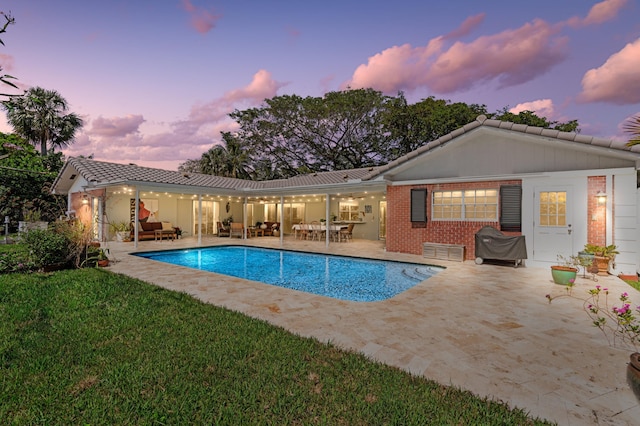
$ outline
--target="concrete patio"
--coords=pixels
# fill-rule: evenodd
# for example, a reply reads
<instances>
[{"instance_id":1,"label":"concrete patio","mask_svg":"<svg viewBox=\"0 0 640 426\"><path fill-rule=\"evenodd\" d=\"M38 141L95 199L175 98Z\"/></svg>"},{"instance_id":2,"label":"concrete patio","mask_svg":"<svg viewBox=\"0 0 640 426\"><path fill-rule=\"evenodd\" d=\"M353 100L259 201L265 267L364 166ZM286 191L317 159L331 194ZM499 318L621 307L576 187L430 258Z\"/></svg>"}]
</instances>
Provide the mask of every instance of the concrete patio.
<instances>
[{"instance_id":1,"label":"concrete patio","mask_svg":"<svg viewBox=\"0 0 640 426\"><path fill-rule=\"evenodd\" d=\"M322 242L296 241L287 236L282 247L288 249L396 260L445 266L447 269L401 294L383 302L346 302L231 277L164 264L126 254L134 250L133 243L107 243L114 261L109 269L168 289L187 293L208 303L234 310L284 328L298 335L311 337L362 353L373 359L440 382L469 390L478 395L496 399L562 425L633 425L640 419L640 406L626 383L625 377L629 351L610 347L601 332L592 326L579 300L561 297L550 305L544 295L563 295L564 288L553 283L549 269L435 261L416 256L385 252L383 242L355 240L349 243L331 244L327 250ZM203 241L203 246L226 244L241 244L279 248L279 238L264 237L245 240L213 237ZM633 306L640 304L640 293L615 277L599 277L598 285L610 288L614 301L624 290L631 295ZM139 243L138 251L143 251L195 247L196 239L186 238L174 241L148 241ZM581 295L596 284L580 277L573 294Z\"/></svg>"}]
</instances>

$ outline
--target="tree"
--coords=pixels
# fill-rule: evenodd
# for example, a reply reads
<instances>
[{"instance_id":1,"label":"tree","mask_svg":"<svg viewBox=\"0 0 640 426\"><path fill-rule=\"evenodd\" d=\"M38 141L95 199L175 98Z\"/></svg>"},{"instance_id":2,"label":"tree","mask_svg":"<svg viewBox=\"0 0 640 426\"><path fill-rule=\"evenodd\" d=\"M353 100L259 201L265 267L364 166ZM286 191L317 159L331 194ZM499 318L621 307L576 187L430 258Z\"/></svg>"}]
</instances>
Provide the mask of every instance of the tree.
<instances>
[{"instance_id":1,"label":"tree","mask_svg":"<svg viewBox=\"0 0 640 426\"><path fill-rule=\"evenodd\" d=\"M5 17L5 21L4 25L0 29L0 34L6 33L8 26L15 23L15 19L9 15L4 13L5 12L0 12L0 16L1 15ZM16 78L8 74L0 75L0 81L4 84L17 89L18 87L14 83L9 80ZM3 39L0 39L0 44L4 45ZM0 96L12 96L7 94L0 94ZM0 73L3 69L0 65Z\"/></svg>"},{"instance_id":2,"label":"tree","mask_svg":"<svg viewBox=\"0 0 640 426\"><path fill-rule=\"evenodd\" d=\"M623 126L623 131L629 135L631 139L627 142L626 146L630 147L635 145L640 144L640 114L636 114L638 115L633 116L626 120Z\"/></svg>"},{"instance_id":3,"label":"tree","mask_svg":"<svg viewBox=\"0 0 640 426\"><path fill-rule=\"evenodd\" d=\"M577 120L571 120L565 123L554 121L550 121L546 118L537 116L533 111L522 111L517 115L508 111L508 107L506 107L492 115L489 117L498 120L511 122L513 123L552 129L565 132L573 132L580 133L579 125Z\"/></svg>"},{"instance_id":4,"label":"tree","mask_svg":"<svg viewBox=\"0 0 640 426\"><path fill-rule=\"evenodd\" d=\"M414 104L408 104L402 92L393 101L384 118L385 128L393 140L396 147L393 157L389 157L389 161L406 154L429 142L449 133L475 120L477 116L487 113L485 105L459 103L451 103L447 100L438 100L433 97L426 98Z\"/></svg>"},{"instance_id":5,"label":"tree","mask_svg":"<svg viewBox=\"0 0 640 426\"><path fill-rule=\"evenodd\" d=\"M17 227L17 222L23 219L24 210L39 210L44 221L53 221L66 211L66 197L49 193L51 185L64 164L62 153L55 153L44 157L39 154L33 146L17 135L0 133L0 155L2 159L0 163L0 217L10 216L12 227Z\"/></svg>"},{"instance_id":6,"label":"tree","mask_svg":"<svg viewBox=\"0 0 640 426\"><path fill-rule=\"evenodd\" d=\"M17 134L21 136L34 145L39 144L41 149L41 154L46 157L48 144L53 149L57 147L67 146L73 139L77 130L82 127L83 123L82 119L74 113L66 113L68 109L67 101L56 91L48 90L38 87L33 87L26 91L24 95L3 102L3 106L7 112L7 120Z\"/></svg>"},{"instance_id":7,"label":"tree","mask_svg":"<svg viewBox=\"0 0 640 426\"><path fill-rule=\"evenodd\" d=\"M188 160L179 166L179 170L185 172L194 172L234 178L251 179L255 177L252 169L249 165L250 156L241 142L235 136L228 132L221 132L225 145L216 145L203 154L199 160Z\"/></svg>"},{"instance_id":8,"label":"tree","mask_svg":"<svg viewBox=\"0 0 640 426\"><path fill-rule=\"evenodd\" d=\"M289 177L302 173L349 169L379 165L387 162L387 154L392 148L389 137L384 134L380 111L386 108L391 99L369 88L326 93L324 97L301 97L294 95L279 96L266 100L263 107L234 112L229 115L239 123L240 129L235 137L240 140L249 154L251 164L261 163L262 167L253 168L257 172L264 170L265 160L274 166L268 170L277 171L278 177ZM262 180L266 176L255 176Z\"/></svg>"}]
</instances>

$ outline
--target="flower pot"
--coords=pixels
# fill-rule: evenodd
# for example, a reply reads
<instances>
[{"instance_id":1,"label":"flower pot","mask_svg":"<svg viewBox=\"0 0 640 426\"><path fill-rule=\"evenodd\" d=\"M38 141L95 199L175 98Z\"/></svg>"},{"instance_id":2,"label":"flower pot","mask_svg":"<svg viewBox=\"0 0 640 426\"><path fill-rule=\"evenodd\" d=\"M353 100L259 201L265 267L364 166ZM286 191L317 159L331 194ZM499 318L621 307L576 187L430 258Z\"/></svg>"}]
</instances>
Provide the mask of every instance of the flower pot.
<instances>
[{"instance_id":1,"label":"flower pot","mask_svg":"<svg viewBox=\"0 0 640 426\"><path fill-rule=\"evenodd\" d=\"M640 400L640 353L636 352L630 355L630 361L627 367L627 381L631 389L634 393L639 402Z\"/></svg>"},{"instance_id":2,"label":"flower pot","mask_svg":"<svg viewBox=\"0 0 640 426\"><path fill-rule=\"evenodd\" d=\"M109 259L102 259L97 261L98 266L103 267L107 267L109 264Z\"/></svg>"},{"instance_id":3,"label":"flower pot","mask_svg":"<svg viewBox=\"0 0 640 426\"><path fill-rule=\"evenodd\" d=\"M554 283L562 285L567 285L571 282L574 282L577 274L577 268L562 266L555 265L551 267L552 276Z\"/></svg>"},{"instance_id":4,"label":"flower pot","mask_svg":"<svg viewBox=\"0 0 640 426\"><path fill-rule=\"evenodd\" d=\"M598 268L598 275L600 275L604 276L608 275L609 266L611 258L609 257L596 256L594 257L594 261Z\"/></svg>"},{"instance_id":5,"label":"flower pot","mask_svg":"<svg viewBox=\"0 0 640 426\"><path fill-rule=\"evenodd\" d=\"M638 281L638 275L636 274L619 274L618 277L623 280L626 281Z\"/></svg>"}]
</instances>

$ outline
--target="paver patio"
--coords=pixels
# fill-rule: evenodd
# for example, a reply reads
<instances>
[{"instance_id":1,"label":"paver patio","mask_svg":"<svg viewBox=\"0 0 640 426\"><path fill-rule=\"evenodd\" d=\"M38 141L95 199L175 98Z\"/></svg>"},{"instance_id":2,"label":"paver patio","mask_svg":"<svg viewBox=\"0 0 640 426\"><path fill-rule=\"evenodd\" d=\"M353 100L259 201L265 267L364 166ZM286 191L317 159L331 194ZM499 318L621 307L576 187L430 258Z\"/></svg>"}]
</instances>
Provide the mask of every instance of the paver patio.
<instances>
[{"instance_id":1,"label":"paver patio","mask_svg":"<svg viewBox=\"0 0 640 426\"><path fill-rule=\"evenodd\" d=\"M188 293L206 302L259 318L297 334L331 342L343 348L361 352L376 360L437 381L470 390L478 395L490 397L527 410L530 414L554 421L561 425L631 425L640 423L640 406L626 383L626 367L629 351L610 347L599 330L592 326L579 300L567 298L556 299L550 306L544 295L564 293L564 288L553 283L548 269L426 260L420 256L384 252L384 242L355 240L349 243L331 244L327 250L323 243L300 241L286 238L282 248L441 265L448 268L411 289L388 300L379 302L347 302L231 277L161 263L127 254L133 250L133 243L108 243L114 261L109 269L173 290ZM216 237L203 241L203 246L223 244L243 244L279 248L279 239L271 237L254 238L246 241ZM640 304L640 293L615 277L599 277L599 285L610 288L615 300L623 290L629 293L634 305ZM174 241L140 242L138 251L194 247L197 240L187 238ZM581 294L596 284L592 281L579 278L574 293Z\"/></svg>"}]
</instances>

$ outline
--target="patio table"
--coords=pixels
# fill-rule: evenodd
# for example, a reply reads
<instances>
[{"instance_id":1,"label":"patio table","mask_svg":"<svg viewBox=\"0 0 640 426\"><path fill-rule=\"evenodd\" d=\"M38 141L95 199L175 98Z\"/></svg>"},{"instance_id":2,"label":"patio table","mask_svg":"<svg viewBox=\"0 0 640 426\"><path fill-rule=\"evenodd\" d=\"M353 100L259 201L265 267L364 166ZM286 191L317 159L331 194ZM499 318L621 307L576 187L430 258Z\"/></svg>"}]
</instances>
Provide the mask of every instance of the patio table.
<instances>
[{"instance_id":1,"label":"patio table","mask_svg":"<svg viewBox=\"0 0 640 426\"><path fill-rule=\"evenodd\" d=\"M336 232L338 237L338 242L340 242L340 230L347 228L347 226L341 225L329 225L329 232ZM326 231L327 227L326 225L306 224L308 230L312 231L316 231L318 230L322 231ZM294 233L294 238L298 239L297 238L297 231L301 229L300 224L295 224L291 227Z\"/></svg>"}]
</instances>

